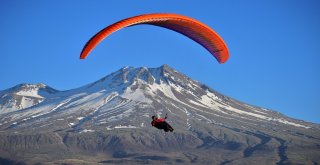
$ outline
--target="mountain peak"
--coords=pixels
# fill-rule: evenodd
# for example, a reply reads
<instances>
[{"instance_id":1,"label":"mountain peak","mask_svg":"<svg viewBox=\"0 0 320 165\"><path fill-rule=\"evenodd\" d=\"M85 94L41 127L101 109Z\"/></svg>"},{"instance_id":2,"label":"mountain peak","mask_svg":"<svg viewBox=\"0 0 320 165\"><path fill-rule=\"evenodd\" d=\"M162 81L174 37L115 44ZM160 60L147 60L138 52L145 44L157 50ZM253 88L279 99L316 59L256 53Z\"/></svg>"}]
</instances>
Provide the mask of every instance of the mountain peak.
<instances>
[{"instance_id":1,"label":"mountain peak","mask_svg":"<svg viewBox=\"0 0 320 165\"><path fill-rule=\"evenodd\" d=\"M156 68L140 67L134 68L136 67L127 66L123 67L117 71L112 73L109 75L93 83L86 86L86 88L93 88L91 87L98 88L110 88L114 89L115 88L119 88L120 86L129 85L137 82L151 84L156 83L160 84L161 82L165 83L168 82L168 78L176 77L172 74L180 74L168 65L163 65L161 66Z\"/></svg>"},{"instance_id":2,"label":"mountain peak","mask_svg":"<svg viewBox=\"0 0 320 165\"><path fill-rule=\"evenodd\" d=\"M45 84L41 83L36 84L24 83L25 84L20 84L6 90L0 92L0 114L4 113L11 112L22 109L28 108L32 106L36 105L45 100L46 98L55 93L59 91L50 87Z\"/></svg>"},{"instance_id":3,"label":"mountain peak","mask_svg":"<svg viewBox=\"0 0 320 165\"><path fill-rule=\"evenodd\" d=\"M159 67L160 68L165 71L170 71L175 70L167 64L164 64Z\"/></svg>"},{"instance_id":4,"label":"mountain peak","mask_svg":"<svg viewBox=\"0 0 320 165\"><path fill-rule=\"evenodd\" d=\"M43 83L34 84L26 83L22 83L24 84L20 84L6 90L4 91L11 93L19 95L25 95L27 93L28 93L27 95L33 97L31 96L38 97L42 97L38 95L41 95L52 94L58 91ZM33 95L30 95L31 94Z\"/></svg>"}]
</instances>

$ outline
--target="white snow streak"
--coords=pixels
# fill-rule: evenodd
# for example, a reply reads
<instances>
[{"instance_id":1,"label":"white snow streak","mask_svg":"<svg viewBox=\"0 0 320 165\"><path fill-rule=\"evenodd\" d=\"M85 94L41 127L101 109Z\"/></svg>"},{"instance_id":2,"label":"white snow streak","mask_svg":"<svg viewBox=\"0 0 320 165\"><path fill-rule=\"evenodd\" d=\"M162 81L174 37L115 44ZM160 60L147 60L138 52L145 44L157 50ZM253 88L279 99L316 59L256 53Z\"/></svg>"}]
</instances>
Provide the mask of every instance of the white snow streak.
<instances>
[{"instance_id":1,"label":"white snow streak","mask_svg":"<svg viewBox=\"0 0 320 165\"><path fill-rule=\"evenodd\" d=\"M129 129L136 128L138 127L130 125L126 126L118 125L113 128L118 129Z\"/></svg>"}]
</instances>

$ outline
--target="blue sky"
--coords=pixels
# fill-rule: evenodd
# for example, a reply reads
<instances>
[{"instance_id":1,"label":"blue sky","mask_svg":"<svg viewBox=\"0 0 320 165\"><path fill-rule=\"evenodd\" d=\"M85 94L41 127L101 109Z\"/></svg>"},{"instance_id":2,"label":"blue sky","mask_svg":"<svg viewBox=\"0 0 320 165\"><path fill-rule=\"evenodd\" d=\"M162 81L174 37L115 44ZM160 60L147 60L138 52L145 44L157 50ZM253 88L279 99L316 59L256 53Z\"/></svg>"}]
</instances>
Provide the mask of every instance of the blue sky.
<instances>
[{"instance_id":1,"label":"blue sky","mask_svg":"<svg viewBox=\"0 0 320 165\"><path fill-rule=\"evenodd\" d=\"M320 73L319 57L320 47L320 2L316 0L260 0L229 0L217 1L213 0L185 1L161 0L162 1L102 0L58 0L54 1L46 0L1 0L0 8L0 91L22 83L44 83L59 90L66 90L79 87L97 80L124 66L138 66L156 67L167 64L192 78L201 82L226 95L247 103L275 110L291 117L313 122L320 123ZM209 52L191 40L175 32L152 26L144 25L127 28L117 32L99 44L86 60L79 60L79 55L86 42L97 32L106 26L122 19L144 13L173 13L182 14L196 19L213 28L224 40L227 44L230 52L230 60L224 64L218 64Z\"/></svg>"}]
</instances>

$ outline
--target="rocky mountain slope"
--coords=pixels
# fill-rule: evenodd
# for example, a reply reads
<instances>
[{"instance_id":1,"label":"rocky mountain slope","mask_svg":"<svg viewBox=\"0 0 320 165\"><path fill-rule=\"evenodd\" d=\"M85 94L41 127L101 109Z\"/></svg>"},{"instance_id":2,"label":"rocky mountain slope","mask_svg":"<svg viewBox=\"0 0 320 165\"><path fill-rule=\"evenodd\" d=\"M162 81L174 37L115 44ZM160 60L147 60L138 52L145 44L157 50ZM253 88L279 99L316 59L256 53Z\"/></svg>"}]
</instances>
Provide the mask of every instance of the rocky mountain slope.
<instances>
[{"instance_id":1,"label":"rocky mountain slope","mask_svg":"<svg viewBox=\"0 0 320 165\"><path fill-rule=\"evenodd\" d=\"M63 164L118 164L252 164L320 164L320 125L290 118L274 111L250 105L225 96L171 68L167 64L157 68L139 68L125 67L95 82L82 87L66 91L59 91L42 84L38 85L22 85L0 92L0 162L35 164L48 164L52 163ZM176 130L172 133L165 133L150 126L152 115L164 116L165 112L169 114L167 120ZM26 98L34 99L25 104L21 101ZM31 87L26 90L25 86Z\"/></svg>"}]
</instances>

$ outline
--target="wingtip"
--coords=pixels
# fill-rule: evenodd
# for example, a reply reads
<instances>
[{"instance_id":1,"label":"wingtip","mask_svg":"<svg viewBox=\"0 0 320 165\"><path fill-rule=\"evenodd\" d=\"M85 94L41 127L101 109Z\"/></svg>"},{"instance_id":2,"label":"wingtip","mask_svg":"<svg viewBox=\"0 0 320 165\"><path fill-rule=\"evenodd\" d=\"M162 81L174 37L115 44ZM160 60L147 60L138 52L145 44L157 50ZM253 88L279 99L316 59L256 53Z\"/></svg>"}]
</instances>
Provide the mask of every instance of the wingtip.
<instances>
[{"instance_id":1,"label":"wingtip","mask_svg":"<svg viewBox=\"0 0 320 165\"><path fill-rule=\"evenodd\" d=\"M83 54L80 54L80 60L86 59L84 58L87 57L83 55Z\"/></svg>"}]
</instances>

